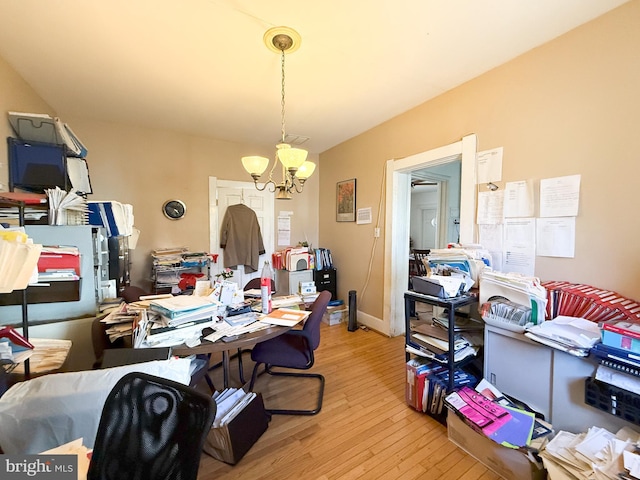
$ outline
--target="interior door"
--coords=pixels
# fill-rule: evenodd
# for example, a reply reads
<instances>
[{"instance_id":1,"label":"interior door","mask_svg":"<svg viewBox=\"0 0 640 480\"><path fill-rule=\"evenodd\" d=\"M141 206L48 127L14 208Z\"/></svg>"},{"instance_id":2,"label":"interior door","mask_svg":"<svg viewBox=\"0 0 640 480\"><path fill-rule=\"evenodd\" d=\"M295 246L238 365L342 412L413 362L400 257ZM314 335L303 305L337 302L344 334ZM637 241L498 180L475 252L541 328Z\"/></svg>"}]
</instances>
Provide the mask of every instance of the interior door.
<instances>
[{"instance_id":1,"label":"interior door","mask_svg":"<svg viewBox=\"0 0 640 480\"><path fill-rule=\"evenodd\" d=\"M438 208L423 208L421 212L422 216L421 226L422 226L421 244L420 249L436 249L436 240L438 237Z\"/></svg>"},{"instance_id":2,"label":"interior door","mask_svg":"<svg viewBox=\"0 0 640 480\"><path fill-rule=\"evenodd\" d=\"M257 272L245 272L243 266L239 266L229 280L237 283L242 287L251 279L260 276L262 266L266 260L271 261L271 256L274 250L274 194L266 190L261 192L257 190L252 182L243 182L219 180L214 177L210 177L210 230L211 252L218 254L218 259L212 270L214 275L223 269L223 260L224 250L220 248L220 233L221 223L229 206L242 203L255 211L261 231L265 248L265 254L260 256L259 268Z\"/></svg>"}]
</instances>

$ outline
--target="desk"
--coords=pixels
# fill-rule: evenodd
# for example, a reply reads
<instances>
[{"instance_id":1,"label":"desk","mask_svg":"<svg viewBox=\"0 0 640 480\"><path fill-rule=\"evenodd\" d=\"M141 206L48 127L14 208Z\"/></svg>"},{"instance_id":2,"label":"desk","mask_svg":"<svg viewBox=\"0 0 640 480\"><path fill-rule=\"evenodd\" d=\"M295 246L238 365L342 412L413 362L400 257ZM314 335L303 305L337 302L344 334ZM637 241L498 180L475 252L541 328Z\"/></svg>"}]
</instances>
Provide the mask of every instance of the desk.
<instances>
[{"instance_id":1,"label":"desk","mask_svg":"<svg viewBox=\"0 0 640 480\"><path fill-rule=\"evenodd\" d=\"M208 354L221 352L223 357L222 361L224 380L224 388L228 388L229 376L229 351L251 346L278 336L290 330L290 327L276 326L269 327L240 335L237 339L227 342L220 340L213 342L203 340L201 344L194 347L189 347L185 345L180 345L172 348L172 354L179 356L187 356L197 354Z\"/></svg>"}]
</instances>

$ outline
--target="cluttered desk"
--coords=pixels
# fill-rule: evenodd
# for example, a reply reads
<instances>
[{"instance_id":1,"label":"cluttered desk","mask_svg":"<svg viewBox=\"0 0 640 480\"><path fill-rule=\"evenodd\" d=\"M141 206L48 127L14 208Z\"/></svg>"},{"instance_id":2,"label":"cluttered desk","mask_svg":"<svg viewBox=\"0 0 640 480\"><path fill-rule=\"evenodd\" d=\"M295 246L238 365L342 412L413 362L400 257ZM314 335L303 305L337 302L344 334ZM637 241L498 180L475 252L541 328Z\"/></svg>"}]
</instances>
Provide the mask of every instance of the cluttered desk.
<instances>
[{"instance_id":1,"label":"cluttered desk","mask_svg":"<svg viewBox=\"0 0 640 480\"><path fill-rule=\"evenodd\" d=\"M225 388L229 385L230 352L237 351L240 355L243 349L278 336L284 333L306 319L310 312L305 310L305 305L300 296L294 295L272 298L273 310L270 314L265 315L260 312L259 301L249 293L246 300L229 307L207 296L191 295L174 296L168 295L158 295L142 296L139 301L119 304L101 321L107 326L106 333L112 342L121 337L131 337L134 348L161 347L171 347L173 355L182 356L221 353ZM244 382L242 372L239 379Z\"/></svg>"}]
</instances>

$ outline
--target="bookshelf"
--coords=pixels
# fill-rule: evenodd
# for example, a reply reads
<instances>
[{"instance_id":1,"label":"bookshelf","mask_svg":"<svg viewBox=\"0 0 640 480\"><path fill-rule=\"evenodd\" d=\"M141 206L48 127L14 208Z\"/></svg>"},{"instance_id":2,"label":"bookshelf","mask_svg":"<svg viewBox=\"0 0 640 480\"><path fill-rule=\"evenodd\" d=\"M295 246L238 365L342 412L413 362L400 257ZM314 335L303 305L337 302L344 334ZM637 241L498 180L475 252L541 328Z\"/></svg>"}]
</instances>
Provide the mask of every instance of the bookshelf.
<instances>
[{"instance_id":1,"label":"bookshelf","mask_svg":"<svg viewBox=\"0 0 640 480\"><path fill-rule=\"evenodd\" d=\"M447 354L447 361L443 364L448 370L448 383L446 393L451 392L454 388L454 373L456 369L472 362L476 357L469 357L459 361L455 361L455 338L457 333L463 331L483 331L483 323L461 326L457 325L457 315L463 308L477 303L477 296L469 294L445 299L412 291L408 291L404 293L405 305L405 358L407 362L415 355L408 350L422 351L427 359L431 355L437 354L436 350L429 350L423 345L418 344L412 337L416 324L412 323L412 319L419 322L412 314L415 312L415 302L422 303L441 308L445 310L448 323L447 334L448 349ZM446 409L442 409L443 414L430 414L443 424L446 420ZM477 378L482 378L481 373Z\"/></svg>"}]
</instances>

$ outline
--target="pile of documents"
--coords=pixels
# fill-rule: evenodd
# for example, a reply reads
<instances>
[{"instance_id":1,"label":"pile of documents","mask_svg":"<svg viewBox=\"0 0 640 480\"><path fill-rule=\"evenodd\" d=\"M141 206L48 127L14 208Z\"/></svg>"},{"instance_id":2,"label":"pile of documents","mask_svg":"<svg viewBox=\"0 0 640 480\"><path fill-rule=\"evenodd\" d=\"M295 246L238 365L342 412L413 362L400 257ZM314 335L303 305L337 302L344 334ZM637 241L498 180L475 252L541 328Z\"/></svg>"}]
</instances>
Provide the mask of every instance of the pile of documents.
<instances>
[{"instance_id":1,"label":"pile of documents","mask_svg":"<svg viewBox=\"0 0 640 480\"><path fill-rule=\"evenodd\" d=\"M561 350L578 357L586 357L593 346L600 342L601 333L597 324L591 321L581 318L563 316L559 316L554 319L527 328L525 335L533 340L548 346Z\"/></svg>"},{"instance_id":2,"label":"pile of documents","mask_svg":"<svg viewBox=\"0 0 640 480\"><path fill-rule=\"evenodd\" d=\"M469 276L473 282L477 282L479 277L482 273L487 265L488 261L486 262L482 259L484 250L477 248L470 249L464 248L448 248L446 249L432 249L427 256L429 268L436 273L438 268L445 266L465 274Z\"/></svg>"},{"instance_id":3,"label":"pile of documents","mask_svg":"<svg viewBox=\"0 0 640 480\"><path fill-rule=\"evenodd\" d=\"M495 300L506 300L530 308L530 322L535 325L542 323L547 318L552 318L547 316L547 291L538 278L526 276L518 273L505 273L488 270L484 270L479 279L479 302L481 306L487 302ZM502 319L496 315L488 317L487 323L500 327L514 324L507 319ZM519 331L525 330L521 326Z\"/></svg>"},{"instance_id":4,"label":"pile of documents","mask_svg":"<svg viewBox=\"0 0 640 480\"><path fill-rule=\"evenodd\" d=\"M49 225L85 225L89 224L89 209L86 198L73 191L66 192L65 190L56 187L53 189L46 189L45 192L48 198L49 210Z\"/></svg>"},{"instance_id":5,"label":"pile of documents","mask_svg":"<svg viewBox=\"0 0 640 480\"><path fill-rule=\"evenodd\" d=\"M37 282L37 263L43 246L39 244L34 244L25 232L23 227L15 228L5 229L0 226L0 293L9 293L15 290L21 290L26 288L28 284Z\"/></svg>"},{"instance_id":6,"label":"pile of documents","mask_svg":"<svg viewBox=\"0 0 640 480\"><path fill-rule=\"evenodd\" d=\"M428 358L442 364L446 364L450 361L448 356L449 348L449 328L447 315L434 317L429 321L416 320L410 327L409 341L405 347L408 352L424 358ZM456 319L453 338L454 361L458 362L476 355L483 344L482 329L482 324L468 317Z\"/></svg>"},{"instance_id":7,"label":"pile of documents","mask_svg":"<svg viewBox=\"0 0 640 480\"><path fill-rule=\"evenodd\" d=\"M614 434L602 428L593 426L585 433L575 434L564 431L558 432L555 436L545 447L540 456L551 480L570 479L607 479L616 480L623 479L640 478L640 455L638 455L637 446L640 441L640 434L626 427Z\"/></svg>"}]
</instances>

